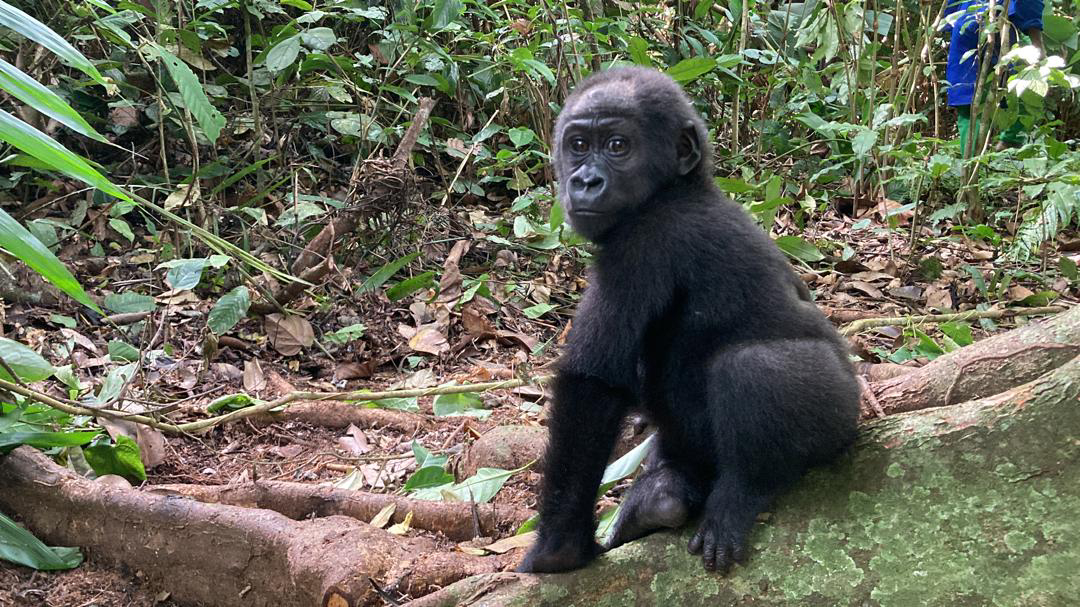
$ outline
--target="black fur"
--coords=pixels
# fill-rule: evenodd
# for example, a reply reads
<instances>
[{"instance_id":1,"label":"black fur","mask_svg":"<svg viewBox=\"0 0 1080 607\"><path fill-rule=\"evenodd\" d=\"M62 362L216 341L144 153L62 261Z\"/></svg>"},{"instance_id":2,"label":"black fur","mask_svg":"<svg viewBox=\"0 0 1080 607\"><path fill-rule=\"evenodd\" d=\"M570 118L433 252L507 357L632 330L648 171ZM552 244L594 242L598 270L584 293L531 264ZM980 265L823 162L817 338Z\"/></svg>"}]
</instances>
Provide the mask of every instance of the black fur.
<instances>
[{"instance_id":1,"label":"black fur","mask_svg":"<svg viewBox=\"0 0 1080 607\"><path fill-rule=\"evenodd\" d=\"M678 85L657 71L622 68L599 73L583 82L568 99L556 125L554 151L562 202L573 226L599 245L587 290L577 312L554 386L538 539L519 570L535 572L561 571L583 566L601 550L594 540L594 503L602 472L611 454L620 423L631 406L641 406L658 430L658 441L646 467L626 495L609 548L659 529L677 527L700 515L700 526L690 543L690 552L701 553L706 569L724 569L745 558L746 538L757 514L809 467L833 459L855 439L859 390L843 341L814 304L781 252L747 214L712 186L705 126Z\"/></svg>"}]
</instances>

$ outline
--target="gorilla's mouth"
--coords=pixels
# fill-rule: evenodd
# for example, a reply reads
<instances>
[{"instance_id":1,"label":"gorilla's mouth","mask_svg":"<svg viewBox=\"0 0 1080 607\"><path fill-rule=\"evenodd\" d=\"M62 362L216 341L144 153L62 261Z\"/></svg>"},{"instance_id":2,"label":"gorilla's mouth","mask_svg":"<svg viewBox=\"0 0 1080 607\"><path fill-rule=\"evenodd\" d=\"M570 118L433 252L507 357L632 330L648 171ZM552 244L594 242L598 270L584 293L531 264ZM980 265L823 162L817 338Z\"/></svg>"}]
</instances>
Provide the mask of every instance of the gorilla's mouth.
<instances>
[{"instance_id":1,"label":"gorilla's mouth","mask_svg":"<svg viewBox=\"0 0 1080 607\"><path fill-rule=\"evenodd\" d=\"M604 215L605 213L600 211L594 210L574 210L569 213L575 216L587 216L596 217Z\"/></svg>"}]
</instances>

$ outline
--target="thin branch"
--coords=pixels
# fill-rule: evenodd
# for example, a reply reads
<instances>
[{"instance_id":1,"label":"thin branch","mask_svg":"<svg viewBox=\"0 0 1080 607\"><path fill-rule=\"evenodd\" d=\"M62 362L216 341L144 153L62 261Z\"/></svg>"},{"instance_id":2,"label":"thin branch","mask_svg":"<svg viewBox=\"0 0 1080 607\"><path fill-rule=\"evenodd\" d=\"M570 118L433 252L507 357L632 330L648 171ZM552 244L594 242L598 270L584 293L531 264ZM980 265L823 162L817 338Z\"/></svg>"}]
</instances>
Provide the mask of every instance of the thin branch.
<instances>
[{"instance_id":1,"label":"thin branch","mask_svg":"<svg viewBox=\"0 0 1080 607\"><path fill-rule=\"evenodd\" d=\"M994 309L990 310L974 310L958 313L868 318L855 321L840 328L840 334L849 336L871 328L896 325L919 324L938 324L948 322L975 319L1000 319L1004 318L1054 314L1068 310L1066 306L1049 306L1045 307Z\"/></svg>"}]
</instances>

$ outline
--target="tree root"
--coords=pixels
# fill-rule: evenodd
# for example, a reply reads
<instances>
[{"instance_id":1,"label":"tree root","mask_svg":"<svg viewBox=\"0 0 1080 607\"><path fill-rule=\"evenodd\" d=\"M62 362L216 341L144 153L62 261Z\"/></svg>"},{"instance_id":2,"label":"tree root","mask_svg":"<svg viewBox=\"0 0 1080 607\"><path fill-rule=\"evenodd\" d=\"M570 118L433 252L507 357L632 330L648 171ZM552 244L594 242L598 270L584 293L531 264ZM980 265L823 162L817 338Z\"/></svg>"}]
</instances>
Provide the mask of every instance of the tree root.
<instances>
[{"instance_id":1,"label":"tree root","mask_svg":"<svg viewBox=\"0 0 1080 607\"><path fill-rule=\"evenodd\" d=\"M200 485L180 484L156 485L149 488L151 492L175 493L204 502L273 510L295 520L302 520L314 516L342 515L368 522L387 506L393 503L396 507L390 522L399 523L411 512L411 527L441 533L455 541L466 541L478 536L497 537L514 529L535 513L529 509L510 507L498 508L493 504L475 504L471 502L446 502L415 500L404 497L334 488L328 486L282 481L260 481L238 485Z\"/></svg>"}]
</instances>

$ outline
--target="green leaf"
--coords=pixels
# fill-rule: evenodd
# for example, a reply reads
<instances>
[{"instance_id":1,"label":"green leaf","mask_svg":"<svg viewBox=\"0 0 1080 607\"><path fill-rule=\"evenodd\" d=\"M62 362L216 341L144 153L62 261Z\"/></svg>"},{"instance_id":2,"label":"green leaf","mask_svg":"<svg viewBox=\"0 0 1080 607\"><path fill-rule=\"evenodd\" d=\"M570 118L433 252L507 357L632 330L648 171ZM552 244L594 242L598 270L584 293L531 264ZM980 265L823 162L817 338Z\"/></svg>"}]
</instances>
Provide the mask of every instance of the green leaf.
<instances>
[{"instance_id":1,"label":"green leaf","mask_svg":"<svg viewBox=\"0 0 1080 607\"><path fill-rule=\"evenodd\" d=\"M444 467L449 458L445 455L434 455L421 444L417 441L413 440L411 445L418 468L430 467L431 466Z\"/></svg>"},{"instance_id":2,"label":"green leaf","mask_svg":"<svg viewBox=\"0 0 1080 607\"><path fill-rule=\"evenodd\" d=\"M365 325L358 322L335 331L324 334L324 341L340 346L345 345L362 337L365 333L366 329Z\"/></svg>"},{"instance_id":3,"label":"green leaf","mask_svg":"<svg viewBox=\"0 0 1080 607\"><path fill-rule=\"evenodd\" d=\"M108 220L109 226L116 231L128 241L128 243L133 243L135 236L129 225L125 220L118 218L112 218Z\"/></svg>"},{"instance_id":4,"label":"green leaf","mask_svg":"<svg viewBox=\"0 0 1080 607\"><path fill-rule=\"evenodd\" d=\"M104 442L84 448L83 452L87 461L99 477L108 474L119 475L133 482L141 482L146 480L146 473L140 458L138 445L135 441L125 435L116 435L114 444Z\"/></svg>"},{"instance_id":5,"label":"green leaf","mask_svg":"<svg viewBox=\"0 0 1080 607\"><path fill-rule=\"evenodd\" d=\"M0 337L0 356L7 365L18 376L18 380L27 383L34 383L45 379L52 375L55 368L37 353L24 344L5 338ZM0 367L0 378L10 381L15 381L4 367Z\"/></svg>"},{"instance_id":6,"label":"green leaf","mask_svg":"<svg viewBox=\"0 0 1080 607\"><path fill-rule=\"evenodd\" d=\"M374 408L378 408L414 412L419 412L420 410L418 403L418 399L415 397L407 398L390 398L372 401L367 401L364 405Z\"/></svg>"},{"instance_id":7,"label":"green leaf","mask_svg":"<svg viewBox=\"0 0 1080 607\"><path fill-rule=\"evenodd\" d=\"M416 85L437 87L439 85L439 81L433 76L429 74L410 74L405 76L404 75L404 80Z\"/></svg>"},{"instance_id":8,"label":"green leaf","mask_svg":"<svg viewBox=\"0 0 1080 607\"><path fill-rule=\"evenodd\" d=\"M39 112L52 118L76 132L101 142L108 143L107 139L99 133L88 123L58 95L9 63L0 58L0 87Z\"/></svg>"},{"instance_id":9,"label":"green leaf","mask_svg":"<svg viewBox=\"0 0 1080 607\"><path fill-rule=\"evenodd\" d=\"M798 236L789 235L777 238L774 242L783 252L797 259L808 262L820 261L825 257L817 247Z\"/></svg>"},{"instance_id":10,"label":"green leaf","mask_svg":"<svg viewBox=\"0 0 1080 607\"><path fill-rule=\"evenodd\" d=\"M62 59L65 63L82 71L92 78L97 83L107 87L108 85L96 68L88 59L61 37L39 21L29 15L5 2L0 1L0 25L8 27L23 36L45 47Z\"/></svg>"},{"instance_id":11,"label":"green leaf","mask_svg":"<svg viewBox=\"0 0 1080 607\"><path fill-rule=\"evenodd\" d=\"M878 139L878 132L867 129L859 132L852 140L852 148L854 155L858 158L863 158L867 156Z\"/></svg>"},{"instance_id":12,"label":"green leaf","mask_svg":"<svg viewBox=\"0 0 1080 607\"><path fill-rule=\"evenodd\" d=\"M606 467L597 496L603 495L620 480L628 477L635 472L653 447L655 434L652 434L636 447Z\"/></svg>"},{"instance_id":13,"label":"green leaf","mask_svg":"<svg viewBox=\"0 0 1080 607\"><path fill-rule=\"evenodd\" d=\"M99 390L97 395L93 397L92 403L101 406L105 405L110 403L119 397L123 389L131 379L137 367L135 363L131 363L111 369L107 375Z\"/></svg>"},{"instance_id":14,"label":"green leaf","mask_svg":"<svg viewBox=\"0 0 1080 607\"><path fill-rule=\"evenodd\" d=\"M426 466L419 469L409 477L404 486L404 491L411 492L417 490L445 485L453 483L455 479L453 475L448 473L440 466Z\"/></svg>"},{"instance_id":15,"label":"green leaf","mask_svg":"<svg viewBox=\"0 0 1080 607\"><path fill-rule=\"evenodd\" d=\"M1059 259L1059 270L1063 276L1072 281L1076 281L1080 275L1076 262L1069 258L1064 256Z\"/></svg>"},{"instance_id":16,"label":"green leaf","mask_svg":"<svg viewBox=\"0 0 1080 607\"><path fill-rule=\"evenodd\" d=\"M18 432L0 433L0 450L5 450L9 448L21 445L28 445L40 449L49 449L55 447L75 447L87 444L100 434L100 431L81 431L79 432Z\"/></svg>"},{"instance_id":17,"label":"green leaf","mask_svg":"<svg viewBox=\"0 0 1080 607\"><path fill-rule=\"evenodd\" d=\"M683 60L668 69L667 74L679 83L686 83L692 81L716 68L717 64L715 59L700 57L696 57Z\"/></svg>"},{"instance_id":18,"label":"green leaf","mask_svg":"<svg viewBox=\"0 0 1080 607\"><path fill-rule=\"evenodd\" d=\"M752 191L756 189L756 186L751 185L740 179L733 178L715 177L714 182L719 189L725 192L732 193L743 193Z\"/></svg>"},{"instance_id":19,"label":"green leaf","mask_svg":"<svg viewBox=\"0 0 1080 607\"><path fill-rule=\"evenodd\" d=\"M536 137L534 132L530 128L524 127L515 127L510 129L509 129L507 133L512 143L516 147L520 147L531 143Z\"/></svg>"},{"instance_id":20,"label":"green leaf","mask_svg":"<svg viewBox=\"0 0 1080 607\"><path fill-rule=\"evenodd\" d=\"M648 67L652 67L653 63L647 52L649 46L647 41L640 37L635 36L629 38L627 43L628 51L632 61L636 64Z\"/></svg>"},{"instance_id":21,"label":"green leaf","mask_svg":"<svg viewBox=\"0 0 1080 607\"><path fill-rule=\"evenodd\" d=\"M27 154L46 164L54 169L86 183L113 196L131 202L131 198L94 169L83 159L70 151L47 135L0 109L0 139L18 148Z\"/></svg>"},{"instance_id":22,"label":"green leaf","mask_svg":"<svg viewBox=\"0 0 1080 607\"><path fill-rule=\"evenodd\" d=\"M25 529L0 512L0 560L6 561L38 570L62 570L75 568L82 563L83 557L77 548L65 547L48 547Z\"/></svg>"},{"instance_id":23,"label":"green leaf","mask_svg":"<svg viewBox=\"0 0 1080 607\"><path fill-rule=\"evenodd\" d=\"M507 480L516 470L506 470L491 468L480 468L477 473L460 483L440 485L419 490L411 495L416 499L442 501L449 499L457 501L472 501L478 503L485 503L491 500Z\"/></svg>"},{"instance_id":24,"label":"green leaf","mask_svg":"<svg viewBox=\"0 0 1080 607\"><path fill-rule=\"evenodd\" d=\"M458 19L464 10L464 2L461 0L436 0L432 15L432 26L436 29L442 29Z\"/></svg>"},{"instance_id":25,"label":"green leaf","mask_svg":"<svg viewBox=\"0 0 1080 607\"><path fill-rule=\"evenodd\" d=\"M325 51L338 41L331 27L315 27L300 34L301 40L303 44L312 49L318 51Z\"/></svg>"},{"instance_id":26,"label":"green leaf","mask_svg":"<svg viewBox=\"0 0 1080 607\"><path fill-rule=\"evenodd\" d=\"M118 362L135 362L139 360L140 354L137 348L121 340L109 340L108 347L108 352L111 360Z\"/></svg>"},{"instance_id":27,"label":"green leaf","mask_svg":"<svg viewBox=\"0 0 1080 607\"><path fill-rule=\"evenodd\" d=\"M170 75L176 84L186 107L193 115L212 144L216 142L221 131L225 125L225 118L212 104L208 98L199 79L186 64L177 57L159 45L153 44L148 47L154 51L165 65Z\"/></svg>"},{"instance_id":28,"label":"green leaf","mask_svg":"<svg viewBox=\"0 0 1080 607\"><path fill-rule=\"evenodd\" d=\"M525 316L531 319L539 318L548 312L556 308L557 306L550 304L539 304L523 309L522 311Z\"/></svg>"},{"instance_id":29,"label":"green leaf","mask_svg":"<svg viewBox=\"0 0 1080 607\"><path fill-rule=\"evenodd\" d=\"M263 403L261 400L244 393L237 393L223 396L216 399L207 406L207 411L211 413L226 409L233 410L239 410L253 405Z\"/></svg>"},{"instance_id":30,"label":"green leaf","mask_svg":"<svg viewBox=\"0 0 1080 607\"><path fill-rule=\"evenodd\" d=\"M438 417L467 416L482 418L488 417L493 411L484 409L482 400L476 393L439 394L435 399L433 405L434 414Z\"/></svg>"},{"instance_id":31,"label":"green leaf","mask_svg":"<svg viewBox=\"0 0 1080 607\"><path fill-rule=\"evenodd\" d=\"M407 264L419 257L420 253L416 252L402 257L386 264L364 281L357 293L362 294L372 292L376 290Z\"/></svg>"},{"instance_id":32,"label":"green leaf","mask_svg":"<svg viewBox=\"0 0 1080 607\"><path fill-rule=\"evenodd\" d=\"M400 282L387 289L386 294L387 298L391 301L397 301L434 284L435 271L428 271Z\"/></svg>"},{"instance_id":33,"label":"green leaf","mask_svg":"<svg viewBox=\"0 0 1080 607\"><path fill-rule=\"evenodd\" d=\"M132 313L153 311L156 306L156 300L151 296L130 292L125 293L116 293L106 296L103 303L106 308L115 313Z\"/></svg>"},{"instance_id":34,"label":"green leaf","mask_svg":"<svg viewBox=\"0 0 1080 607\"><path fill-rule=\"evenodd\" d=\"M970 324L963 322L948 322L940 325L941 331L956 343L960 347L966 346L972 344L974 340Z\"/></svg>"},{"instance_id":35,"label":"green leaf","mask_svg":"<svg viewBox=\"0 0 1080 607\"><path fill-rule=\"evenodd\" d=\"M169 270L166 276L168 283L175 289L193 289L200 282L203 270L208 267L223 267L229 260L229 256L214 255L208 258L196 258L172 260L158 264L157 269L164 268Z\"/></svg>"},{"instance_id":36,"label":"green leaf","mask_svg":"<svg viewBox=\"0 0 1080 607\"><path fill-rule=\"evenodd\" d=\"M283 40L273 47L266 55L264 64L266 68L272 72L279 72L291 66L295 61L301 49L301 39L299 33Z\"/></svg>"},{"instance_id":37,"label":"green leaf","mask_svg":"<svg viewBox=\"0 0 1080 607\"><path fill-rule=\"evenodd\" d=\"M1056 44L1060 45L1066 43L1077 31L1077 26L1070 19L1052 14L1043 16L1043 33L1045 37Z\"/></svg>"},{"instance_id":38,"label":"green leaf","mask_svg":"<svg viewBox=\"0 0 1080 607\"><path fill-rule=\"evenodd\" d=\"M220 298L208 315L207 323L209 328L217 335L223 335L234 327L240 320L246 316L250 303L250 296L247 286L238 286Z\"/></svg>"}]
</instances>

